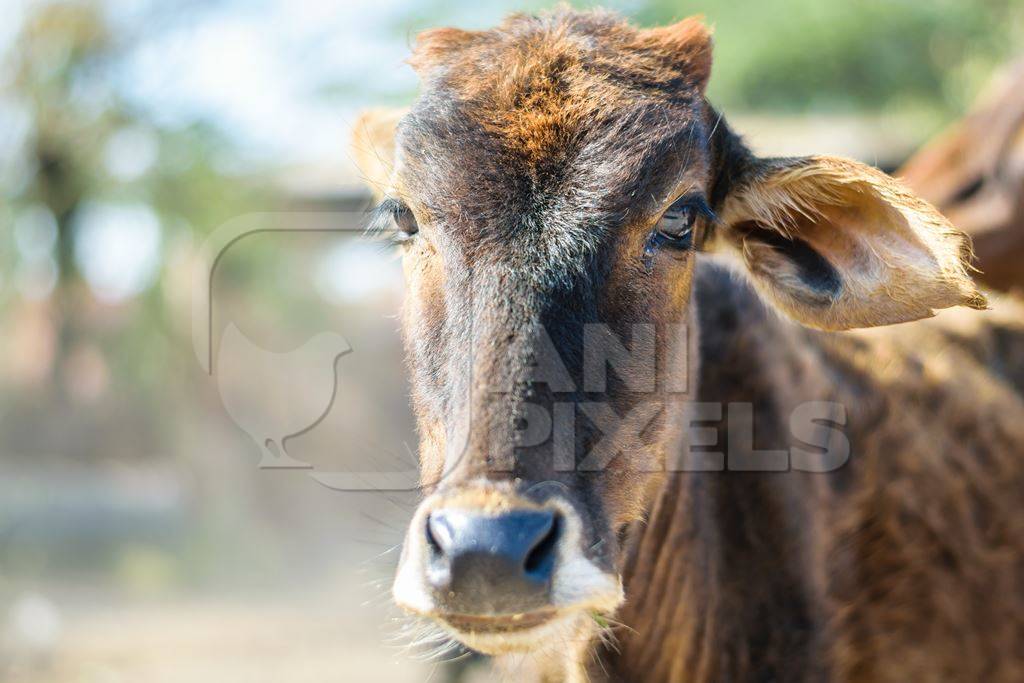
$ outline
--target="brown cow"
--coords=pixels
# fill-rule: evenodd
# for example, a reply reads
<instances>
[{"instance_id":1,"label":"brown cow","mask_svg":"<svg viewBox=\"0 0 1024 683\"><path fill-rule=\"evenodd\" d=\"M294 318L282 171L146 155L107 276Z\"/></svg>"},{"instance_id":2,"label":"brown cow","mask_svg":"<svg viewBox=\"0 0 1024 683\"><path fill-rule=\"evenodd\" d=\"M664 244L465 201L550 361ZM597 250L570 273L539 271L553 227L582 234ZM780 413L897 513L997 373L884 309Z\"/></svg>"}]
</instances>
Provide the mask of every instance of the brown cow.
<instances>
[{"instance_id":1,"label":"brown cow","mask_svg":"<svg viewBox=\"0 0 1024 683\"><path fill-rule=\"evenodd\" d=\"M452 638L499 659L517 681L1019 681L1024 678L1024 332L1020 306L1002 300L990 311L968 276L969 241L930 206L878 170L834 157L756 159L703 97L711 66L711 37L698 20L640 31L611 14L561 10L535 17L516 15L492 31L433 30L420 35L412 60L424 90L404 117L367 115L355 144L369 179L384 197L377 213L400 243L408 288L403 323L419 428L424 500L411 521L393 590L397 604L440 625Z\"/></svg>"},{"instance_id":2,"label":"brown cow","mask_svg":"<svg viewBox=\"0 0 1024 683\"><path fill-rule=\"evenodd\" d=\"M897 173L915 192L933 204L956 225L973 237L981 279L988 285L1003 289L1019 288L1024 292L1024 59L1011 66L995 80L974 111L912 157Z\"/></svg>"}]
</instances>

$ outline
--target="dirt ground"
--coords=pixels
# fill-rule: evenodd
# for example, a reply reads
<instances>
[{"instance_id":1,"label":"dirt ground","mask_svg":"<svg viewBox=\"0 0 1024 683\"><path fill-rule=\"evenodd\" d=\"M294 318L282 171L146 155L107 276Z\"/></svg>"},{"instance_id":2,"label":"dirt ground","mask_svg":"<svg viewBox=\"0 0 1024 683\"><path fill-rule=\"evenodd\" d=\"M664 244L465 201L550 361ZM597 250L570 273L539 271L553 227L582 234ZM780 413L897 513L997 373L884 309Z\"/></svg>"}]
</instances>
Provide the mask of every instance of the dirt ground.
<instances>
[{"instance_id":1,"label":"dirt ground","mask_svg":"<svg viewBox=\"0 0 1024 683\"><path fill-rule=\"evenodd\" d=\"M420 662L398 645L389 646L387 617L376 618L371 606L360 605L357 594L320 599L251 601L198 599L160 604L125 604L79 610L62 615L61 636L53 649L42 660L17 662L6 679L12 683L324 683L332 681L367 683L405 683L446 680L446 671L434 664Z\"/></svg>"}]
</instances>

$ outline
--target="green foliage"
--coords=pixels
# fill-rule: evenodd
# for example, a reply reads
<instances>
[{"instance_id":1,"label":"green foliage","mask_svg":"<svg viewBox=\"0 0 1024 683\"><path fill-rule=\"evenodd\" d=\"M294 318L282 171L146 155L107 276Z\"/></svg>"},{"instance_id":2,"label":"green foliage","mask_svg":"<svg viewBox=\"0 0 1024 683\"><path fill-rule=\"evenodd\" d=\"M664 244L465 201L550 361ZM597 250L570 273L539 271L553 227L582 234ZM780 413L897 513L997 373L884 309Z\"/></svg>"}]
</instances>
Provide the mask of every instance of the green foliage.
<instances>
[{"instance_id":1,"label":"green foliage","mask_svg":"<svg viewBox=\"0 0 1024 683\"><path fill-rule=\"evenodd\" d=\"M894 105L924 106L949 112L962 112L993 69L1012 56L1024 17L1024 5L1003 0L963 1L860 0L856 2L822 2L818 0L767 0L755 3L739 3L722 0L686 4L685 9L702 10L716 30L716 69L709 95L724 105L750 110L796 111L808 108L848 112L878 110ZM644 23L663 23L686 13L677 1L653 0L637 16Z\"/></svg>"}]
</instances>

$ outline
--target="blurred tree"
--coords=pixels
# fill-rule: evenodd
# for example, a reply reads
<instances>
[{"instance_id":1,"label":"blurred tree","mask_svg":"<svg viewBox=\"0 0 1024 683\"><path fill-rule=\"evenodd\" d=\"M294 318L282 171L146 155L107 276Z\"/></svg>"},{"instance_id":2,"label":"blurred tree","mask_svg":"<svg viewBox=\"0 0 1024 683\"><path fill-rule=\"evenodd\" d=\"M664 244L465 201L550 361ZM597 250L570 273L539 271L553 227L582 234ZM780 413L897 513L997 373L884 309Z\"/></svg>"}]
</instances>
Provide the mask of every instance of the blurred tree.
<instances>
[{"instance_id":1,"label":"blurred tree","mask_svg":"<svg viewBox=\"0 0 1024 683\"><path fill-rule=\"evenodd\" d=\"M214 124L199 119L171 126L134 102L122 76L142 44L196 16L194 5L178 4L179 15L152 2L125 12L99 0L45 0L27 5L16 36L0 47L0 122L12 123L0 137L0 364L0 461L5 472L89 473L145 463L160 472L166 487L180 486L192 497L168 519L150 519L131 506L117 512L118 525L103 517L69 519L67 529L27 537L16 553L0 552L0 588L8 571L30 576L72 568L116 567L135 542L174 548L175 567L185 574L215 572L203 562L218 556L217 568L233 568L255 557L265 565L273 563L274 548L252 540L242 522L264 490L237 486L238 480L257 476L256 468L240 460L210 458L211 440L220 435L222 408L215 392L204 384L192 351L190 256L207 231L242 213L271 209L279 204L264 167L234 163L240 152ZM220 280L229 284L270 258L257 251L223 269ZM86 490L76 493L81 509L98 514L125 504ZM0 499L0 540L8 532L17 535L19 516ZM47 488L27 497L45 510L53 493ZM178 535L187 516L190 532L183 541Z\"/></svg>"},{"instance_id":2,"label":"blurred tree","mask_svg":"<svg viewBox=\"0 0 1024 683\"><path fill-rule=\"evenodd\" d=\"M73 82L85 72L109 49L110 37L94 8L82 5L56 5L43 8L30 18L11 52L14 92L26 105L33 124L30 138L26 141L28 164L35 172L35 177L15 200L16 207L22 201L39 202L55 221L57 231L55 244L57 275L54 298L60 310L55 317L57 344L53 360L50 387L63 387L64 362L74 341L78 318L73 292L77 275L73 258L72 222L92 179L88 170L95 162L99 129L108 125L105 121L86 122L73 99Z\"/></svg>"},{"instance_id":3,"label":"blurred tree","mask_svg":"<svg viewBox=\"0 0 1024 683\"><path fill-rule=\"evenodd\" d=\"M172 421L166 411L185 390L182 364L188 362L189 328L171 321L170 301L188 299L189 291L167 292L164 268L183 268L167 252L202 237L193 226L208 229L241 212L267 206L271 200L258 176L226 175L217 164L232 150L215 128L202 123L170 129L131 105L118 85L119 68L142 42L168 27L168 15L137 13L114 28L107 6L87 0L31 4L20 31L1 58L6 81L0 104L27 120L20 137L11 144L14 162L0 178L0 191L7 214L1 217L18 247L9 268L14 286L0 290L0 312L21 334L19 350L35 350L47 372L27 378L17 395L0 395L10 410L0 416L0 428L8 435L7 448L15 452L66 452L70 438L79 457L103 457L134 452L167 452ZM105 430L111 419L132 425L131 429ZM27 317L40 322L35 327L16 324ZM50 228L55 234L49 246L43 234ZM9 367L24 361L16 356L5 361ZM169 286L183 286L180 275Z\"/></svg>"}]
</instances>

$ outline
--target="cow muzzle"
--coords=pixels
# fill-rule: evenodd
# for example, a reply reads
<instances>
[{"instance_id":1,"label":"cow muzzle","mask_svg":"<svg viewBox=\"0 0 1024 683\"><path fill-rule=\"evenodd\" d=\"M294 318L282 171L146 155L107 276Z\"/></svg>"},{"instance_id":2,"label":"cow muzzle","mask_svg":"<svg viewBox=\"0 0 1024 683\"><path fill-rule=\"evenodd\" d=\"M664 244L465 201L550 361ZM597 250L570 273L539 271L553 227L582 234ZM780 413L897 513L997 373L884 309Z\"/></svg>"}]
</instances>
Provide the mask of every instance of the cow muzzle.
<instances>
[{"instance_id":1,"label":"cow muzzle","mask_svg":"<svg viewBox=\"0 0 1024 683\"><path fill-rule=\"evenodd\" d=\"M572 506L557 498L538 504L485 488L427 499L415 514L408 533L393 590L397 604L408 611L432 618L467 646L489 654L534 649L540 641L590 619L593 614L611 614L623 599L620 578L589 558L584 547L581 518Z\"/></svg>"}]
</instances>

